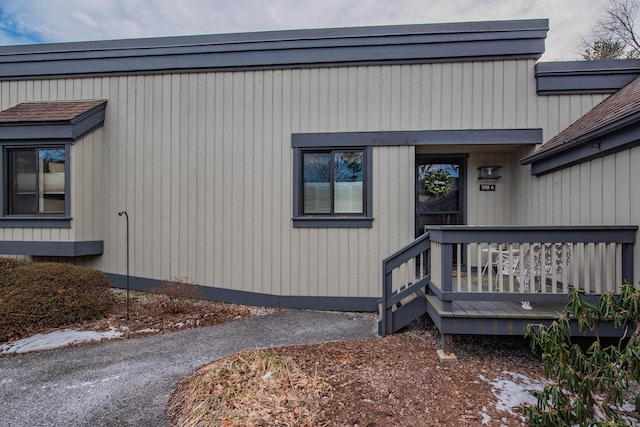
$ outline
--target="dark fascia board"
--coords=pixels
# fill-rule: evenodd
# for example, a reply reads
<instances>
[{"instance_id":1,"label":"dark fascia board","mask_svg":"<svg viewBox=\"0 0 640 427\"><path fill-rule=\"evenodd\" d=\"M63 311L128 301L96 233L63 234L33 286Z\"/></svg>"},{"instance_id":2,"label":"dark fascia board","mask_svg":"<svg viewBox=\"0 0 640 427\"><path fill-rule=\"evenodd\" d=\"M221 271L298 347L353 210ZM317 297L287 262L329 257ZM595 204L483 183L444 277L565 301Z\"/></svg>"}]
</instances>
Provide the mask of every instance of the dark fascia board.
<instances>
[{"instance_id":1,"label":"dark fascia board","mask_svg":"<svg viewBox=\"0 0 640 427\"><path fill-rule=\"evenodd\" d=\"M520 161L521 166L531 164L531 173L536 176L540 176L584 162L608 155L640 145L640 111L580 137L539 153L534 154L525 158Z\"/></svg>"},{"instance_id":2,"label":"dark fascia board","mask_svg":"<svg viewBox=\"0 0 640 427\"><path fill-rule=\"evenodd\" d=\"M267 294L208 286L196 285L201 291L204 298L206 299L230 303L269 307L275 307L306 310L360 311L369 312L378 312L378 298L372 297L311 296L294 296ZM127 282L127 276L113 273L105 273L114 287L125 288L128 282L132 289L143 291L152 291L161 284L162 280L141 277L131 276Z\"/></svg>"},{"instance_id":3,"label":"dark fascia board","mask_svg":"<svg viewBox=\"0 0 640 427\"><path fill-rule=\"evenodd\" d=\"M612 93L616 92L638 76L640 72L640 60L631 60L578 61L548 62L541 62L535 65L535 72L537 88L537 94L542 95L569 94Z\"/></svg>"},{"instance_id":4,"label":"dark fascia board","mask_svg":"<svg viewBox=\"0 0 640 427\"><path fill-rule=\"evenodd\" d=\"M0 123L0 141L43 140L76 141L85 135L102 126L105 118L105 110L107 101L104 102L72 120L64 121L38 122L22 122Z\"/></svg>"},{"instance_id":5,"label":"dark fascia board","mask_svg":"<svg viewBox=\"0 0 640 427\"><path fill-rule=\"evenodd\" d=\"M73 257L95 255L99 255L103 254L104 244L101 240L99 241L59 242L43 241L0 241L0 254L40 256Z\"/></svg>"},{"instance_id":6,"label":"dark fascia board","mask_svg":"<svg viewBox=\"0 0 640 427\"><path fill-rule=\"evenodd\" d=\"M542 129L483 129L449 130L394 131L364 132L309 133L292 134L292 148L307 148L322 147L329 141L342 147L361 146L446 145L527 145L540 144L542 140Z\"/></svg>"},{"instance_id":7,"label":"dark fascia board","mask_svg":"<svg viewBox=\"0 0 640 427\"><path fill-rule=\"evenodd\" d=\"M405 63L529 58L538 59L544 52L544 43L549 26L546 19L527 20L367 27L312 30L296 30L216 35L48 44L0 47L0 79L17 79L68 76L103 75L192 71L306 67L363 64Z\"/></svg>"}]
</instances>

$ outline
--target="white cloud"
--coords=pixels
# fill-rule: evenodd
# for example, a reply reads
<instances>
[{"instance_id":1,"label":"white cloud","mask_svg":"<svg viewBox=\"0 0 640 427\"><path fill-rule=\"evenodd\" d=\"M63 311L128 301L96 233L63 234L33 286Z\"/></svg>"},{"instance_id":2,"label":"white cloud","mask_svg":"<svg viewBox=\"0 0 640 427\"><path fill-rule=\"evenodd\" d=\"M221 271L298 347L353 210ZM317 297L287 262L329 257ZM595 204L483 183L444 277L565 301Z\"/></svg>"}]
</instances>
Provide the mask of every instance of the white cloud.
<instances>
[{"instance_id":1,"label":"white cloud","mask_svg":"<svg viewBox=\"0 0 640 427\"><path fill-rule=\"evenodd\" d=\"M574 0L397 0L392 2L387 0L114 0L3 0L0 10L0 44L18 44L28 42L50 42L221 33L286 29L471 21L538 18L550 18L551 30L548 37L546 59L573 59L577 57L576 46L580 34L586 34L600 9L607 0L582 0L578 3Z\"/></svg>"}]
</instances>

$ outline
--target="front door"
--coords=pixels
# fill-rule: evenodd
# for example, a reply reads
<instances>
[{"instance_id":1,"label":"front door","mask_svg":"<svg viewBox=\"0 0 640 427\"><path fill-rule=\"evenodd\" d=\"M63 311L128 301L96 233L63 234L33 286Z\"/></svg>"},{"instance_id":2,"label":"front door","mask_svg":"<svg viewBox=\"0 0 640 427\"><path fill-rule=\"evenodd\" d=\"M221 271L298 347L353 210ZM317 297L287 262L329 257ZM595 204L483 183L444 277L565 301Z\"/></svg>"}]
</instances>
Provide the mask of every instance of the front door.
<instances>
[{"instance_id":1,"label":"front door","mask_svg":"<svg viewBox=\"0 0 640 427\"><path fill-rule=\"evenodd\" d=\"M425 227L432 225L447 225L466 224L465 199L466 156L449 156L417 155L416 162L416 237L424 233Z\"/></svg>"}]
</instances>

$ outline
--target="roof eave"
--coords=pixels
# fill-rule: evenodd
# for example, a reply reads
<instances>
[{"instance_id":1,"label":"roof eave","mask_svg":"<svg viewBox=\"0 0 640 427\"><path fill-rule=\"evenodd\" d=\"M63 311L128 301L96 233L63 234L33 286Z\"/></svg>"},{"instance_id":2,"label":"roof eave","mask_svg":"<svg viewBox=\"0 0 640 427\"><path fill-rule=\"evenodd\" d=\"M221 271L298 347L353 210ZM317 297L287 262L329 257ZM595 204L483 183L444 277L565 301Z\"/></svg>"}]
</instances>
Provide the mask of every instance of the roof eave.
<instances>
[{"instance_id":1,"label":"roof eave","mask_svg":"<svg viewBox=\"0 0 640 427\"><path fill-rule=\"evenodd\" d=\"M640 122L640 110L614 122L553 147L537 153L520 160L521 165L532 165L532 174L539 176L579 163L619 151L637 144L639 130L632 126Z\"/></svg>"}]
</instances>

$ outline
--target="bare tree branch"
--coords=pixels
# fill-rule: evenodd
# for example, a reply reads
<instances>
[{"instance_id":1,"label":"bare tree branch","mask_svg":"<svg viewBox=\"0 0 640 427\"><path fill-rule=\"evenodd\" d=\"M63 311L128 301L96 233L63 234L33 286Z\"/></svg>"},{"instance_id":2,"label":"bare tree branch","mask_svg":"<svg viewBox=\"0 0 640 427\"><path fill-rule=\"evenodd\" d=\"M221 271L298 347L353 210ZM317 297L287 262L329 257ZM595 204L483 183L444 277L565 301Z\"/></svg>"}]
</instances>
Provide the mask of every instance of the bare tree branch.
<instances>
[{"instance_id":1,"label":"bare tree branch","mask_svg":"<svg viewBox=\"0 0 640 427\"><path fill-rule=\"evenodd\" d=\"M583 37L580 44L583 59L589 60L626 58L640 58L640 35L635 31L637 15L640 11L640 0L609 0L593 28L589 37Z\"/></svg>"}]
</instances>

